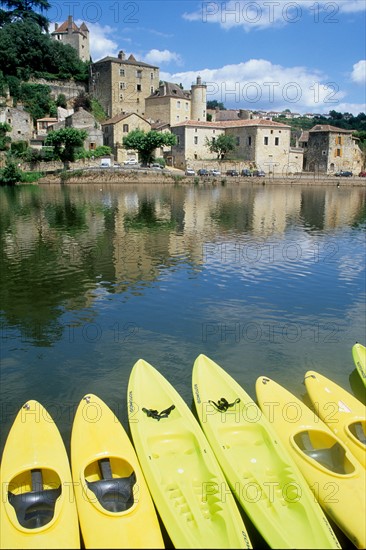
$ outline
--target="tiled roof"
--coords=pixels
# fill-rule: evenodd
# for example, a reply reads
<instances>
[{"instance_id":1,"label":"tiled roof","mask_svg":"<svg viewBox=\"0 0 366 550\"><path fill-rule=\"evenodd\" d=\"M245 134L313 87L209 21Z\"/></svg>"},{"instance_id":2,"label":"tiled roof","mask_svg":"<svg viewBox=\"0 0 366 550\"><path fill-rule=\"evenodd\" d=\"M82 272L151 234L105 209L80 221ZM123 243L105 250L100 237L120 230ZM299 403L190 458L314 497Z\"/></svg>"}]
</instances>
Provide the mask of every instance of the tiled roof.
<instances>
[{"instance_id":1,"label":"tiled roof","mask_svg":"<svg viewBox=\"0 0 366 550\"><path fill-rule=\"evenodd\" d=\"M155 98L168 97L175 97L187 100L190 99L190 92L181 89L179 85L167 81L163 81L163 82L155 92L149 96L149 99Z\"/></svg>"},{"instance_id":2,"label":"tiled roof","mask_svg":"<svg viewBox=\"0 0 366 550\"><path fill-rule=\"evenodd\" d=\"M328 132L347 133L352 133L352 130L348 130L329 125L316 125L311 129L310 128L309 132Z\"/></svg>"},{"instance_id":3,"label":"tiled roof","mask_svg":"<svg viewBox=\"0 0 366 550\"><path fill-rule=\"evenodd\" d=\"M107 62L111 62L128 65L140 66L154 69L159 68L159 67L151 65L141 61L137 61L133 56L129 56L129 58L127 59L121 59L117 57L107 56L93 63L93 66L98 65L96 64Z\"/></svg>"},{"instance_id":4,"label":"tiled roof","mask_svg":"<svg viewBox=\"0 0 366 550\"><path fill-rule=\"evenodd\" d=\"M299 139L299 142L308 142L309 138L309 131L303 131Z\"/></svg>"},{"instance_id":5,"label":"tiled roof","mask_svg":"<svg viewBox=\"0 0 366 550\"><path fill-rule=\"evenodd\" d=\"M136 113L130 112L132 113L121 113L107 120L101 124L102 126L106 125L115 124L125 119L126 119L132 115L136 115L144 121L150 124L147 120L138 114Z\"/></svg>"},{"instance_id":6,"label":"tiled roof","mask_svg":"<svg viewBox=\"0 0 366 550\"><path fill-rule=\"evenodd\" d=\"M247 127L269 127L286 128L290 128L290 126L282 123L275 122L270 120L262 119L248 119L244 120L240 119L238 120L232 120L211 122L205 121L197 121L191 120L176 124L171 127L182 127L186 126L193 127L221 128Z\"/></svg>"},{"instance_id":7,"label":"tiled roof","mask_svg":"<svg viewBox=\"0 0 366 550\"><path fill-rule=\"evenodd\" d=\"M69 23L68 19L66 20L54 30L51 34L57 34L68 33ZM85 29L87 32L88 30L84 22L80 27L80 28L76 25L74 21L72 21L71 26L72 32L79 32L86 37L85 33Z\"/></svg>"}]
</instances>

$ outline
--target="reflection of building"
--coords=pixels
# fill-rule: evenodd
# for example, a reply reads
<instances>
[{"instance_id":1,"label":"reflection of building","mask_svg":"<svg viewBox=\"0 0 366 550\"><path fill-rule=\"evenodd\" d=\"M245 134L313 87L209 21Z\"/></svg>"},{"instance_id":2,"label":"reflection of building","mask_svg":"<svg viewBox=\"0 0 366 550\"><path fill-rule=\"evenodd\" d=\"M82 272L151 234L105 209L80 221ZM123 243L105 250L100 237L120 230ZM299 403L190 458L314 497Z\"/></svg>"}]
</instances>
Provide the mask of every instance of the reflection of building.
<instances>
[{"instance_id":1,"label":"reflection of building","mask_svg":"<svg viewBox=\"0 0 366 550\"><path fill-rule=\"evenodd\" d=\"M340 170L348 170L358 174L362 167L362 153L358 144L358 139L352 136L352 130L347 130L329 125L316 125L308 132L304 132L300 139L301 144L305 151L304 158L304 170L310 172L334 173Z\"/></svg>"},{"instance_id":2,"label":"reflection of building","mask_svg":"<svg viewBox=\"0 0 366 550\"><path fill-rule=\"evenodd\" d=\"M295 218L299 216L301 208L301 203L302 195L299 186L289 188L285 186L281 186L272 189L270 193L265 189L259 189L255 195L253 210L253 219L252 226L254 234L264 236L276 233L284 233L290 217Z\"/></svg>"},{"instance_id":3,"label":"reflection of building","mask_svg":"<svg viewBox=\"0 0 366 550\"><path fill-rule=\"evenodd\" d=\"M79 28L73 20L73 16L69 16L67 20L60 25L55 22L55 30L51 33L51 37L58 41L60 41L64 44L69 45L75 49L80 59L85 62L89 62L90 58L89 39L89 31L84 21Z\"/></svg>"},{"instance_id":4,"label":"reflection of building","mask_svg":"<svg viewBox=\"0 0 366 550\"><path fill-rule=\"evenodd\" d=\"M124 52L120 51L117 58L113 57L106 57L92 64L90 77L89 88L90 92L100 103L109 117L113 117L122 113L124 114L134 112L145 117L145 100L149 96L158 88L159 82L159 68L155 66L136 60L132 54L126 59Z\"/></svg>"}]
</instances>

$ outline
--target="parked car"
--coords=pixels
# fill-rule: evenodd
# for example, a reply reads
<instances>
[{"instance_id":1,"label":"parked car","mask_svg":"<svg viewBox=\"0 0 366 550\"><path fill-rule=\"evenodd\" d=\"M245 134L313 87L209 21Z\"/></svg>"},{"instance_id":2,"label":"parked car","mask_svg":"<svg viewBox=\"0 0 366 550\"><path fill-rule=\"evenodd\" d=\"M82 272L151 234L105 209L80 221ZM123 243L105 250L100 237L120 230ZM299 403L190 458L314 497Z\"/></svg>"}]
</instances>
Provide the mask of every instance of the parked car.
<instances>
[{"instance_id":1,"label":"parked car","mask_svg":"<svg viewBox=\"0 0 366 550\"><path fill-rule=\"evenodd\" d=\"M362 171L359 173L359 177L366 177L366 171Z\"/></svg>"},{"instance_id":2,"label":"parked car","mask_svg":"<svg viewBox=\"0 0 366 550\"><path fill-rule=\"evenodd\" d=\"M252 175L252 173L250 169L242 169L241 174L241 176L246 177L251 177Z\"/></svg>"},{"instance_id":3,"label":"parked car","mask_svg":"<svg viewBox=\"0 0 366 550\"><path fill-rule=\"evenodd\" d=\"M226 175L231 176L239 176L239 174L237 170L231 169L233 170L228 170L226 171Z\"/></svg>"},{"instance_id":4,"label":"parked car","mask_svg":"<svg viewBox=\"0 0 366 550\"><path fill-rule=\"evenodd\" d=\"M253 172L253 176L256 177L265 177L265 172L262 170L256 170Z\"/></svg>"},{"instance_id":5,"label":"parked car","mask_svg":"<svg viewBox=\"0 0 366 550\"><path fill-rule=\"evenodd\" d=\"M335 176L340 177L349 177L353 176L353 173L350 171L340 170L340 171L335 173Z\"/></svg>"},{"instance_id":6,"label":"parked car","mask_svg":"<svg viewBox=\"0 0 366 550\"><path fill-rule=\"evenodd\" d=\"M135 158L131 158L124 161L124 165L137 165L138 163L138 162Z\"/></svg>"},{"instance_id":7,"label":"parked car","mask_svg":"<svg viewBox=\"0 0 366 550\"><path fill-rule=\"evenodd\" d=\"M195 174L195 170L191 168L187 168L185 172L185 175L192 176L196 175Z\"/></svg>"},{"instance_id":8,"label":"parked car","mask_svg":"<svg viewBox=\"0 0 366 550\"><path fill-rule=\"evenodd\" d=\"M163 166L159 163L153 163L152 165L151 163L151 168L154 169L163 169Z\"/></svg>"},{"instance_id":9,"label":"parked car","mask_svg":"<svg viewBox=\"0 0 366 550\"><path fill-rule=\"evenodd\" d=\"M221 172L220 171L216 169L212 169L210 172L210 175L213 176L220 176L221 174Z\"/></svg>"},{"instance_id":10,"label":"parked car","mask_svg":"<svg viewBox=\"0 0 366 550\"><path fill-rule=\"evenodd\" d=\"M203 168L202 168L198 170L197 174L200 176L208 176L209 174L208 170Z\"/></svg>"}]
</instances>

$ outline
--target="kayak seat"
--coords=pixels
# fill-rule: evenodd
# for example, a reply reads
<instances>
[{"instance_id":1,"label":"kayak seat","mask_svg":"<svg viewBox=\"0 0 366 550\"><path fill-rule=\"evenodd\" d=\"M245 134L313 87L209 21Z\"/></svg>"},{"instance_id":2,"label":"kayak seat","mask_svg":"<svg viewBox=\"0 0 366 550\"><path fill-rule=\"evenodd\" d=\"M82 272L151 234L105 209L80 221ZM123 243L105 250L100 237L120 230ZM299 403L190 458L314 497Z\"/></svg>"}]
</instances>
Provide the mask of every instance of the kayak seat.
<instances>
[{"instance_id":1,"label":"kayak seat","mask_svg":"<svg viewBox=\"0 0 366 550\"><path fill-rule=\"evenodd\" d=\"M363 426L361 422L355 422L349 426L349 429L353 436L354 435L362 444L366 445L366 434L365 434Z\"/></svg>"},{"instance_id":2,"label":"kayak seat","mask_svg":"<svg viewBox=\"0 0 366 550\"><path fill-rule=\"evenodd\" d=\"M133 488L136 482L136 477L135 472L132 472L130 476L125 477L113 478L111 469L110 460L107 458L98 461L102 479L96 481L90 482L87 481L88 488L95 494L102 507L108 511L116 513L128 510L134 503Z\"/></svg>"},{"instance_id":3,"label":"kayak seat","mask_svg":"<svg viewBox=\"0 0 366 550\"><path fill-rule=\"evenodd\" d=\"M50 522L54 516L55 504L61 493L61 486L55 489L51 489L43 490L42 471L38 469L31 470L32 486L32 491L20 494L13 494L10 490L8 493L9 502L14 508L19 522L22 527L29 529L34 529L42 527Z\"/></svg>"},{"instance_id":4,"label":"kayak seat","mask_svg":"<svg viewBox=\"0 0 366 550\"><path fill-rule=\"evenodd\" d=\"M296 443L303 452L308 456L313 459L326 468L336 473L343 474L348 473L345 468L344 462L345 456L345 450L337 441L332 447L326 448L314 448L310 440L309 434L307 431L296 434L294 438Z\"/></svg>"}]
</instances>

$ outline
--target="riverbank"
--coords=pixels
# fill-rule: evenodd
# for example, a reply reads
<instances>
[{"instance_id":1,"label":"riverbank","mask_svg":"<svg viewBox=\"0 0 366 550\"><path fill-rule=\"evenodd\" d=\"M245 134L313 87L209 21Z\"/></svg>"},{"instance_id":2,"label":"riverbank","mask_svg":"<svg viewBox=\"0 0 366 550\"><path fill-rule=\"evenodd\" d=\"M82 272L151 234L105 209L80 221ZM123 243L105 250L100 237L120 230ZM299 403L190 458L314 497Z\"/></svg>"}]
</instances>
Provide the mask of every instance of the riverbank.
<instances>
[{"instance_id":1,"label":"riverbank","mask_svg":"<svg viewBox=\"0 0 366 550\"><path fill-rule=\"evenodd\" d=\"M343 178L314 174L301 174L286 176L250 177L233 177L224 175L216 177L212 177L186 176L183 171L168 169L161 172L154 172L147 170L95 169L91 171L79 170L56 174L49 174L38 180L39 184L126 184L152 183L167 184L197 184L210 183L213 185L223 185L227 183L262 185L321 185L343 187L366 187L366 178L355 177Z\"/></svg>"}]
</instances>

